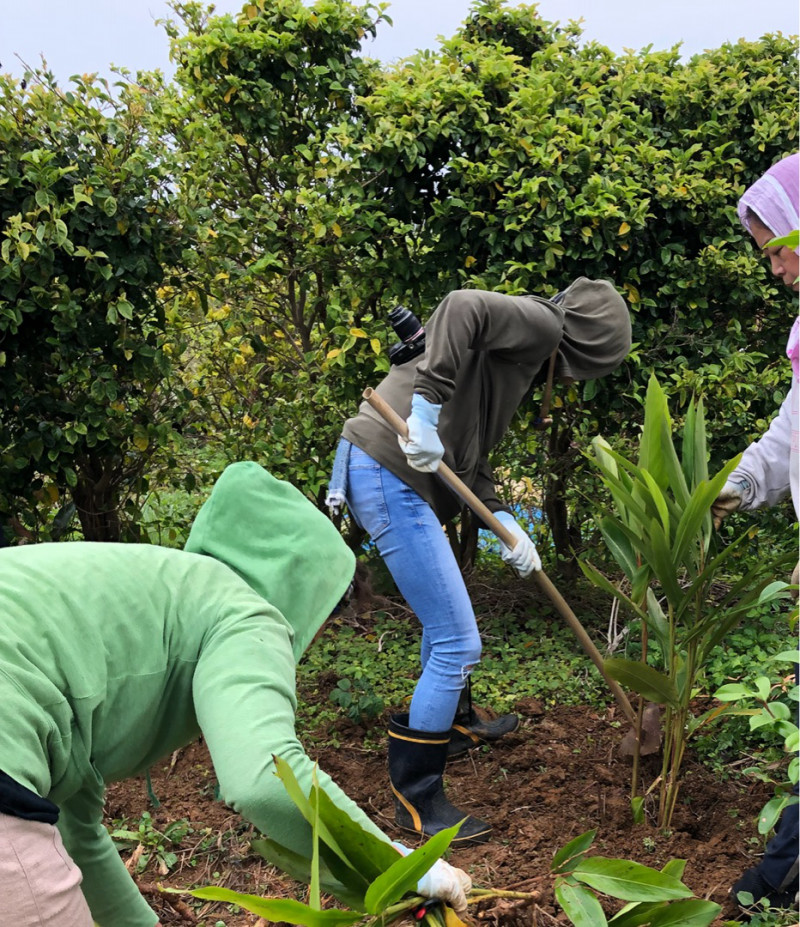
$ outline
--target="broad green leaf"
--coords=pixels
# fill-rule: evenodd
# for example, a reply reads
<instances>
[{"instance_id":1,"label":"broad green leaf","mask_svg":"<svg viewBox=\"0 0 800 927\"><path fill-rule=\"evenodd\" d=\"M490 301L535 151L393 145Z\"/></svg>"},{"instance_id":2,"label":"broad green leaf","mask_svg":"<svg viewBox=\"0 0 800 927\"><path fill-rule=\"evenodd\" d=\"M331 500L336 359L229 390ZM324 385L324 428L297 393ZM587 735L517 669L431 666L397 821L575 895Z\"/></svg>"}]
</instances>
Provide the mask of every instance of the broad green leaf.
<instances>
[{"instance_id":1,"label":"broad green leaf","mask_svg":"<svg viewBox=\"0 0 800 927\"><path fill-rule=\"evenodd\" d=\"M654 913L649 927L708 927L717 917L721 911L721 906L710 901L692 898L673 902L664 908Z\"/></svg>"},{"instance_id":2,"label":"broad green leaf","mask_svg":"<svg viewBox=\"0 0 800 927\"><path fill-rule=\"evenodd\" d=\"M678 694L672 681L664 674L644 663L618 658L609 658L604 661L604 666L608 674L622 685L644 696L647 700L677 708L679 704Z\"/></svg>"},{"instance_id":3,"label":"broad green leaf","mask_svg":"<svg viewBox=\"0 0 800 927\"><path fill-rule=\"evenodd\" d=\"M287 792L305 819L313 827L316 819L315 811L309 799L304 795L292 769L287 762L280 757L273 756L276 766L276 774L283 784ZM347 863L347 857L324 823L320 821L318 825L318 832L321 839L343 860Z\"/></svg>"},{"instance_id":4,"label":"broad green leaf","mask_svg":"<svg viewBox=\"0 0 800 927\"><path fill-rule=\"evenodd\" d=\"M256 853L297 881L306 884L311 884L311 868L309 859L267 838L253 840L251 846ZM346 873L353 878L354 885L339 880L322 860L319 869L320 888L354 910L364 911L364 879L339 861Z\"/></svg>"},{"instance_id":5,"label":"broad green leaf","mask_svg":"<svg viewBox=\"0 0 800 927\"><path fill-rule=\"evenodd\" d=\"M596 835L596 828L577 837L570 841L554 855L551 865L551 872L559 874L570 870L575 862L583 857L593 842Z\"/></svg>"},{"instance_id":6,"label":"broad green leaf","mask_svg":"<svg viewBox=\"0 0 800 927\"><path fill-rule=\"evenodd\" d=\"M644 805L644 796L634 796L631 800L631 806L633 822L636 824L640 824L644 822L645 818Z\"/></svg>"},{"instance_id":7,"label":"broad green leaf","mask_svg":"<svg viewBox=\"0 0 800 927\"><path fill-rule=\"evenodd\" d=\"M670 434L662 435L663 458L662 462L667 476L667 486L678 507L681 511L688 502L690 495L690 490L686 480ZM666 421L662 427L667 428Z\"/></svg>"},{"instance_id":8,"label":"broad green leaf","mask_svg":"<svg viewBox=\"0 0 800 927\"><path fill-rule=\"evenodd\" d=\"M789 796L777 796L769 800L759 813L758 824L758 832L763 835L769 834L775 826L789 800Z\"/></svg>"},{"instance_id":9,"label":"broad green leaf","mask_svg":"<svg viewBox=\"0 0 800 927\"><path fill-rule=\"evenodd\" d=\"M790 662L795 664L800 663L800 650L788 650L786 651L782 651L769 658L771 661L781 661Z\"/></svg>"},{"instance_id":10,"label":"broad green leaf","mask_svg":"<svg viewBox=\"0 0 800 927\"><path fill-rule=\"evenodd\" d=\"M321 819L347 858L349 864L362 880L364 892L371 882L388 869L401 857L398 851L388 843L367 831L352 819L348 813L337 807L323 789L319 791L319 810Z\"/></svg>"},{"instance_id":11,"label":"broad green leaf","mask_svg":"<svg viewBox=\"0 0 800 927\"><path fill-rule=\"evenodd\" d=\"M310 927L347 927L362 919L363 913L333 909L319 911L293 899L271 899L243 893L220 887L207 887L186 892L194 897L204 900L220 901L236 904L248 911L258 915L271 922L282 922Z\"/></svg>"},{"instance_id":12,"label":"broad green leaf","mask_svg":"<svg viewBox=\"0 0 800 927\"><path fill-rule=\"evenodd\" d=\"M320 882L319 829L320 829L319 804L316 800L319 792L319 784L316 764L312 770L312 787L310 795L310 799L313 812L312 833L311 879L309 885L309 905L315 910L321 910Z\"/></svg>"},{"instance_id":13,"label":"broad green leaf","mask_svg":"<svg viewBox=\"0 0 800 927\"><path fill-rule=\"evenodd\" d=\"M655 376L651 375L648 383L645 401L644 426L640 442L638 464L644 469L649 471L661 488L667 484L667 474L663 462L662 440L663 426L666 422L668 434L671 430L671 422L666 397Z\"/></svg>"},{"instance_id":14,"label":"broad green leaf","mask_svg":"<svg viewBox=\"0 0 800 927\"><path fill-rule=\"evenodd\" d=\"M618 564L631 580L638 569L634 548L625 533L619 529L617 521L609 516L599 519L599 527L607 547Z\"/></svg>"},{"instance_id":15,"label":"broad green leaf","mask_svg":"<svg viewBox=\"0 0 800 927\"><path fill-rule=\"evenodd\" d=\"M666 537L670 538L670 522L669 513L664 493L651 474L647 470L643 470L642 473L643 478L661 520L661 526Z\"/></svg>"},{"instance_id":16,"label":"broad green leaf","mask_svg":"<svg viewBox=\"0 0 800 927\"><path fill-rule=\"evenodd\" d=\"M600 857L591 857L584 860L572 874L574 878L605 894L628 901L664 901L691 897L692 893L683 883L671 876L632 861L612 859Z\"/></svg>"},{"instance_id":17,"label":"broad green leaf","mask_svg":"<svg viewBox=\"0 0 800 927\"><path fill-rule=\"evenodd\" d=\"M382 913L385 908L399 900L404 894L415 890L418 881L444 853L459 830L462 822L458 824L441 831L429 839L424 845L405 857L400 856L390 868L373 881L366 893L365 900L367 911L374 914Z\"/></svg>"},{"instance_id":18,"label":"broad green leaf","mask_svg":"<svg viewBox=\"0 0 800 927\"><path fill-rule=\"evenodd\" d=\"M584 887L569 880L559 879L555 886L555 893L556 899L575 927L605 927L607 920L598 899Z\"/></svg>"},{"instance_id":19,"label":"broad green leaf","mask_svg":"<svg viewBox=\"0 0 800 927\"><path fill-rule=\"evenodd\" d=\"M663 653L668 653L670 648L670 632L668 619L664 613L659 600L652 588L646 589L647 621L647 626L658 642L661 648Z\"/></svg>"},{"instance_id":20,"label":"broad green leaf","mask_svg":"<svg viewBox=\"0 0 800 927\"><path fill-rule=\"evenodd\" d=\"M723 685L713 693L713 697L721 701L736 701L745 698L749 698L756 697L757 693L748 687L738 683L732 683Z\"/></svg>"},{"instance_id":21,"label":"broad green leaf","mask_svg":"<svg viewBox=\"0 0 800 927\"><path fill-rule=\"evenodd\" d=\"M663 873L679 880L683 879L684 872L687 864L687 860L679 859L671 859L661 869L662 873Z\"/></svg>"},{"instance_id":22,"label":"broad green leaf","mask_svg":"<svg viewBox=\"0 0 800 927\"><path fill-rule=\"evenodd\" d=\"M654 912L663 907L669 902L634 902L627 905L613 917L609 921L609 927L644 927L649 924L652 916Z\"/></svg>"}]
</instances>

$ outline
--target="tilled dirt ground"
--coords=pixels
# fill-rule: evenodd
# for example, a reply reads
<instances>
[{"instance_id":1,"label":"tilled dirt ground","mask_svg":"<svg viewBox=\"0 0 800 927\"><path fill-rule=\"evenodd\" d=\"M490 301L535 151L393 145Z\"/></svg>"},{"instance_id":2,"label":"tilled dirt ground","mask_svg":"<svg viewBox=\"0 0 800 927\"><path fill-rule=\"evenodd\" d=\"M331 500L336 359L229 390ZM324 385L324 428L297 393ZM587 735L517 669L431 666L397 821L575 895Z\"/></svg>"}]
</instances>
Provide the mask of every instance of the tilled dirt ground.
<instances>
[{"instance_id":1,"label":"tilled dirt ground","mask_svg":"<svg viewBox=\"0 0 800 927\"><path fill-rule=\"evenodd\" d=\"M591 708L559 707L544 712L535 700L524 700L515 707L523 719L518 730L490 748L483 748L448 764L446 783L449 796L463 809L494 824L491 843L454 852L450 861L470 872L476 885L540 892L538 903L523 910L497 908L484 914L484 921L504 926L568 924L554 900L549 866L554 853L573 837L596 827L594 854L635 860L659 868L672 858L688 859L684 880L697 895L724 905L719 924L734 914L727 892L740 873L757 860L754 819L770 793L767 786L718 777L688 757L682 793L670 833L661 833L649 823L633 825L629 801L630 760L619 755L620 729L610 712L602 714ZM158 809L150 807L143 779L113 785L108 793L107 820L138 819L147 809L160 832L176 821L190 821L194 830L172 849L179 857L166 876L158 873L158 861L152 858L137 881L160 915L164 927L186 924L233 927L263 925L257 917L219 905L159 894L156 883L174 887L213 883L256 894L302 897L302 889L248 850L253 831L235 814L214 799L214 774L204 743L197 742L151 772L153 790L162 803ZM364 730L343 719L337 725L341 746L318 757L320 764L390 835L414 846L414 839L395 828L384 752L363 748ZM644 774L654 776L657 768L652 759Z\"/></svg>"}]
</instances>

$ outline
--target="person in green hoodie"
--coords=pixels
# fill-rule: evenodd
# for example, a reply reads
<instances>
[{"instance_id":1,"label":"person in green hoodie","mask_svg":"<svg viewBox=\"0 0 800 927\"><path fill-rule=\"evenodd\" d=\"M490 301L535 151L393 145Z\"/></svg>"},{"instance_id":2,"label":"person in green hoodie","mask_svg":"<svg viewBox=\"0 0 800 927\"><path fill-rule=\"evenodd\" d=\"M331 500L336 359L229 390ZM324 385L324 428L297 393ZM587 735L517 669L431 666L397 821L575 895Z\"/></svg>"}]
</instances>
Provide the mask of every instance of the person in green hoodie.
<instances>
[{"instance_id":1,"label":"person in green hoodie","mask_svg":"<svg viewBox=\"0 0 800 927\"><path fill-rule=\"evenodd\" d=\"M228 466L197 516L184 551L145 545L55 542L0 550L0 705L0 896L3 900L2 922L24 927L153 927L158 920L130 877L102 821L105 784L141 773L162 757L203 734L209 749L224 800L261 831L297 853L310 850L310 829L274 774L273 756L283 757L308 792L314 767L295 734L295 664L346 594L354 575L355 558L329 520L291 485L276 479L254 462ZM469 877L440 860L419 885L423 895L443 898L463 910ZM388 842L389 838L321 771L319 783L363 828Z\"/></svg>"}]
</instances>

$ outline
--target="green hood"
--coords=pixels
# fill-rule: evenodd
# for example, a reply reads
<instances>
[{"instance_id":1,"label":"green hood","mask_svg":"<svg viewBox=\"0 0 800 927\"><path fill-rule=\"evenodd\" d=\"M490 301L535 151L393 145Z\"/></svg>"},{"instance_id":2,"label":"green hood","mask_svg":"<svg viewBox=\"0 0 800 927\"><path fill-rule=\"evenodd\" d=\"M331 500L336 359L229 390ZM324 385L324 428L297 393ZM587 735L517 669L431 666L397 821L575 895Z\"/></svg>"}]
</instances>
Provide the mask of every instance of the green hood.
<instances>
[{"instance_id":1,"label":"green hood","mask_svg":"<svg viewBox=\"0 0 800 927\"><path fill-rule=\"evenodd\" d=\"M345 593L354 576L355 558L330 520L289 483L277 479L255 462L240 462L228 466L217 481L210 496L198 513L185 546L186 551L210 556L230 567L260 595L281 612L294 631L293 652L298 660Z\"/></svg>"}]
</instances>

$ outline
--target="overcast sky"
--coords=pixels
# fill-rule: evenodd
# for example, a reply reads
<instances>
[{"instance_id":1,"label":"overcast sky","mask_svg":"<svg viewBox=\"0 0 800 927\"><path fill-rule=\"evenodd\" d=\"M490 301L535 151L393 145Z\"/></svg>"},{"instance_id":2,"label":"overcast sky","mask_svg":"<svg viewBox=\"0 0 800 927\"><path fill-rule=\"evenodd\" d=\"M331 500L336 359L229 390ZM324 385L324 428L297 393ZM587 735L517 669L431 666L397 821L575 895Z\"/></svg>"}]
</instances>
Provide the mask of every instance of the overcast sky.
<instances>
[{"instance_id":1,"label":"overcast sky","mask_svg":"<svg viewBox=\"0 0 800 927\"><path fill-rule=\"evenodd\" d=\"M42 54L60 82L65 83L71 74L97 71L107 77L111 64L135 70L160 68L171 75L166 35L154 20L170 15L166 0L0 0L0 70L20 77L24 68L19 59L38 66ZM629 47L637 51L649 45L660 51L681 41L684 56L742 38L755 39L769 31L797 35L800 15L796 0L593 0L543 0L538 4L541 17L566 24L570 19L583 19L584 39L595 39L618 53ZM469 12L472 0L393 0L389 12L395 24L380 27L377 40L367 42L365 52L388 63L421 49L438 47L437 36L451 37ZM217 0L217 12L240 11L242 0Z\"/></svg>"}]
</instances>

